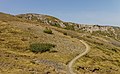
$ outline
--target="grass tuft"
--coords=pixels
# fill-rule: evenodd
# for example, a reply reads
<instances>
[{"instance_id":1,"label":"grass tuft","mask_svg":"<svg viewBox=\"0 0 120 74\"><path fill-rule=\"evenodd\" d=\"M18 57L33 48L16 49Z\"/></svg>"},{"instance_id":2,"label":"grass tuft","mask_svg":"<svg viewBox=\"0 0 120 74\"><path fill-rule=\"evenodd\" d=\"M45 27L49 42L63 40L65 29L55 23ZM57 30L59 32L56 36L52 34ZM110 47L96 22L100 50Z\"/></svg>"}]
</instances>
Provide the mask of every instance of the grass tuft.
<instances>
[{"instance_id":1,"label":"grass tuft","mask_svg":"<svg viewBox=\"0 0 120 74\"><path fill-rule=\"evenodd\" d=\"M44 31L44 33L51 34L53 34L51 29L50 29L46 27Z\"/></svg>"}]
</instances>

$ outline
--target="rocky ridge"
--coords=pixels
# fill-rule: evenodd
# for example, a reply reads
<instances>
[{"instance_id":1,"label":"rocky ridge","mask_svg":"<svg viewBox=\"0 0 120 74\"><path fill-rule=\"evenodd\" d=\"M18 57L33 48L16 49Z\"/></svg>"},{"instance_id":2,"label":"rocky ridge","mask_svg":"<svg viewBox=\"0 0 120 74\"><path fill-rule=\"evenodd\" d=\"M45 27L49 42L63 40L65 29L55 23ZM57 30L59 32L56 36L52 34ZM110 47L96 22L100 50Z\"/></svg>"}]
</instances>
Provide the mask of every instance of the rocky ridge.
<instances>
[{"instance_id":1,"label":"rocky ridge","mask_svg":"<svg viewBox=\"0 0 120 74\"><path fill-rule=\"evenodd\" d=\"M45 24L54 26L64 28L70 30L72 30L80 32L85 32L93 34L97 34L96 35L98 34L105 35L112 37L116 38L114 39L120 38L120 34L117 32L120 32L120 28L119 27L107 26L94 25L90 24L92 25L84 24L80 24L69 22L65 22L55 17L47 15L40 14L28 13L26 14L22 14L16 15L17 17L22 18L29 20L36 21L36 22L40 22L41 24L41 22Z\"/></svg>"}]
</instances>

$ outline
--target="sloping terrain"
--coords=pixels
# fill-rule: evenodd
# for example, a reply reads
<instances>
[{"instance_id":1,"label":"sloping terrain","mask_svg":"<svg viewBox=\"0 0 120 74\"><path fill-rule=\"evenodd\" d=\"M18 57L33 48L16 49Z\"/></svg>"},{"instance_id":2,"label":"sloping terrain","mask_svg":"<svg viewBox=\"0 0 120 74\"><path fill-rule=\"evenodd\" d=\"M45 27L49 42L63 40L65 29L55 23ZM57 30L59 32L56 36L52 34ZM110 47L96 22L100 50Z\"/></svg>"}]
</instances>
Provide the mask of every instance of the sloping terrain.
<instances>
[{"instance_id":1,"label":"sloping terrain","mask_svg":"<svg viewBox=\"0 0 120 74\"><path fill-rule=\"evenodd\" d=\"M64 28L68 30L72 30L82 33L87 33L92 34L98 36L99 35L100 36L101 35L111 37L117 40L120 40L120 32L119 34L120 30L120 27L106 26L94 25L90 24L92 25L83 24L79 24L68 22L61 21L60 19L47 15L38 14L28 13L29 14L24 14L16 15L17 17L25 19L34 21L38 22L42 23L41 22L45 24L54 26Z\"/></svg>"},{"instance_id":2,"label":"sloping terrain","mask_svg":"<svg viewBox=\"0 0 120 74\"><path fill-rule=\"evenodd\" d=\"M95 35L88 33L80 33L73 31L69 31L71 30L66 31L56 29L57 31L65 33L73 38L77 38L78 39L83 40L90 46L90 50L87 55L86 55L82 57L78 60L76 62L73 67L75 73L80 74L119 74L120 70L120 44L119 40L115 40L115 39L111 37L105 36L98 34L100 35Z\"/></svg>"},{"instance_id":3,"label":"sloping terrain","mask_svg":"<svg viewBox=\"0 0 120 74\"><path fill-rule=\"evenodd\" d=\"M53 28L52 30L53 34L50 34L44 33L44 29L47 27L51 28L51 27L40 24L32 24L27 22L23 20L25 22L22 22L18 20L14 20L12 21L3 19L3 20L0 21L0 65L0 73L5 74L26 74L30 74L35 73L40 74L49 73L53 74L60 73L66 73L66 66L69 61L78 54L84 52L84 50L83 50L85 46L80 42L79 43L78 39L71 38L70 36L67 36L60 32L56 31ZM47 52L41 53L34 53L29 50L30 49L29 46L33 43L48 43L55 44L56 46L56 47ZM3 14L4 18L7 18L6 15L7 14ZM11 19L15 19L13 18L15 17L10 17L11 15L8 15L10 18ZM21 18L20 20L22 20ZM4 20L6 21L3 21Z\"/></svg>"},{"instance_id":4,"label":"sloping terrain","mask_svg":"<svg viewBox=\"0 0 120 74\"><path fill-rule=\"evenodd\" d=\"M32 13L26 14L22 14L15 16L3 13L0 13L0 73L3 74L66 74L67 72L67 66L71 60L72 60L77 56L85 52L86 46L79 40L82 40L87 43L90 47L91 48L89 52L87 54L73 62L75 62L72 67L73 71L78 74L119 74L120 70L120 28L118 27L107 26L91 25L79 24L68 22L64 22L54 17L46 15L38 14L30 14ZM41 53L35 53L30 51L30 45L34 43L48 43L53 44L56 46L49 51ZM48 28L53 31L51 32L54 34L48 34L43 31L47 28Z\"/></svg>"}]
</instances>

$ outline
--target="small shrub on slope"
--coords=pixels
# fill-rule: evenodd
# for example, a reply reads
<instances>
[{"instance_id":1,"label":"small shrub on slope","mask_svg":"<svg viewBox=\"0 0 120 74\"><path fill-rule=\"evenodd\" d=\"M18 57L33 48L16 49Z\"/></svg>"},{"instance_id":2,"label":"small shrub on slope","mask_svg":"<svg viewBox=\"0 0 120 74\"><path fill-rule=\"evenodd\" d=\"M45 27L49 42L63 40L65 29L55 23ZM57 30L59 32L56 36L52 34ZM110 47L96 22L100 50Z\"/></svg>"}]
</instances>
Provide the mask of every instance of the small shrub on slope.
<instances>
[{"instance_id":1,"label":"small shrub on slope","mask_svg":"<svg viewBox=\"0 0 120 74\"><path fill-rule=\"evenodd\" d=\"M51 29L50 29L46 27L44 31L44 33L51 34L53 34Z\"/></svg>"},{"instance_id":2,"label":"small shrub on slope","mask_svg":"<svg viewBox=\"0 0 120 74\"><path fill-rule=\"evenodd\" d=\"M36 53L41 52L42 53L43 52L50 51L51 47L52 48L56 46L54 44L44 43L34 43L30 45L30 49L31 51Z\"/></svg>"}]
</instances>

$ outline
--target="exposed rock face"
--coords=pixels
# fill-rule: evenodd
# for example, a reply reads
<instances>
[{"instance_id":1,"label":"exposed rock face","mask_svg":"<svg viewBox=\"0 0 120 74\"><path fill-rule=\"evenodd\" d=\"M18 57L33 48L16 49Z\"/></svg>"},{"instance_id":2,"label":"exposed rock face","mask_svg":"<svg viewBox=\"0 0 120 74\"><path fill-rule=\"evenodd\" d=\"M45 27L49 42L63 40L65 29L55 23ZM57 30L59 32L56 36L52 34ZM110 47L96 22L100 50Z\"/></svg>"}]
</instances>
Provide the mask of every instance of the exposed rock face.
<instances>
[{"instance_id":1,"label":"exposed rock face","mask_svg":"<svg viewBox=\"0 0 120 74\"><path fill-rule=\"evenodd\" d=\"M35 14L29 13L27 14L23 14L17 15L17 17L22 18L24 18L30 20L34 20L35 21L44 23L50 25L62 27L64 27L66 26L62 23L64 22L54 17L46 15L39 14Z\"/></svg>"},{"instance_id":2,"label":"exposed rock face","mask_svg":"<svg viewBox=\"0 0 120 74\"><path fill-rule=\"evenodd\" d=\"M108 26L104 26L94 25L89 25L79 24L75 26L76 31L77 30L80 30L87 31L92 33L94 31L107 31L113 27Z\"/></svg>"}]
</instances>

